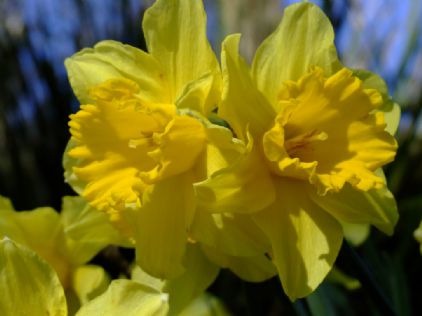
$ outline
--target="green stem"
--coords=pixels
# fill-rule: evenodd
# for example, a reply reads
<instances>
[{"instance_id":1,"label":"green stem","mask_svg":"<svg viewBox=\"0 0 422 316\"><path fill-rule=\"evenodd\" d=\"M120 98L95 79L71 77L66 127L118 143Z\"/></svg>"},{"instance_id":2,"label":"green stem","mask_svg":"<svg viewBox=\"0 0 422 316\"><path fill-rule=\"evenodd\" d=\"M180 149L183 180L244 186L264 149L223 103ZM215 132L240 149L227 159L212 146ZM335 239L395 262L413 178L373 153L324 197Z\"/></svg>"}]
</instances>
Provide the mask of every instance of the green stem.
<instances>
[{"instance_id":1,"label":"green stem","mask_svg":"<svg viewBox=\"0 0 422 316\"><path fill-rule=\"evenodd\" d=\"M372 272L366 263L362 259L356 251L344 240L341 252L343 259L345 259L345 263L350 267L360 281L362 285L363 290L367 291L368 294L374 302L379 309L382 315L390 315L394 316L397 315L393 308L384 291L379 285L375 279Z\"/></svg>"},{"instance_id":2,"label":"green stem","mask_svg":"<svg viewBox=\"0 0 422 316\"><path fill-rule=\"evenodd\" d=\"M292 303L292 305L294 310L297 316L308 316L310 315L306 307L306 303L303 299L299 299Z\"/></svg>"}]
</instances>

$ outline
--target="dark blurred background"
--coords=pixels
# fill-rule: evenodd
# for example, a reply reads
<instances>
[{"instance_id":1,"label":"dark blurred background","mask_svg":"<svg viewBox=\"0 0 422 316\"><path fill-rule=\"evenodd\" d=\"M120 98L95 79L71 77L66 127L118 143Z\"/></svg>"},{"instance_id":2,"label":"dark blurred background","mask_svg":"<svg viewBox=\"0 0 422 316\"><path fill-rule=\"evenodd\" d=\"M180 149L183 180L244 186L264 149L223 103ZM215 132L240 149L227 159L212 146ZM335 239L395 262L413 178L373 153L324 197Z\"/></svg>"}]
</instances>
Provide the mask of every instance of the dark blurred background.
<instances>
[{"instance_id":1,"label":"dark blurred background","mask_svg":"<svg viewBox=\"0 0 422 316\"><path fill-rule=\"evenodd\" d=\"M90 46L103 39L115 39L139 46L142 39L141 29L142 1L91 0L87 1L67 0L0 0L0 180L0 194L10 197L17 209L29 209L42 205L50 205L59 208L61 196L72 192L64 183L61 158L69 136L67 127L68 115L77 110L79 106L70 89L63 61L83 47Z\"/></svg>"},{"instance_id":2,"label":"dark blurred background","mask_svg":"<svg viewBox=\"0 0 422 316\"><path fill-rule=\"evenodd\" d=\"M70 88L63 63L64 59L84 47L91 46L103 39L115 39L144 49L141 25L143 11L154 1L127 0L0 0L0 194L11 198L17 209L30 209L47 204L59 210L62 196L73 193L63 180L62 154L69 137L67 126L68 114L77 111L79 105ZM422 216L422 0L323 0L314 2L322 7L334 25L338 50L344 64L353 68L364 68L380 74L387 82L390 93L402 107L402 116L397 136L400 144L397 160L386 168L389 184L398 201L401 218L393 238L388 238L373 231L369 240L356 250L364 257L398 315L412 315L421 310L422 263L417 244L412 235ZM274 289L280 289L276 281L257 285L246 285L223 277L214 286L213 290L220 293L235 313L257 315L248 300L255 300L256 305L267 304L268 312L275 315L282 311L304 315L310 310L314 315L326 297L332 299L330 310L320 310L321 315L351 314L348 305L368 315L383 315L377 308L371 310L369 306L377 305L373 300L365 298L365 292L334 291L331 285L325 285L313 296L308 299L305 308L300 303L287 307L285 298L275 298ZM242 52L250 60L257 46L278 24L284 6L297 1L258 0L204 0L208 16L208 35L219 56L219 43L227 33L242 32ZM232 297L237 290L244 294ZM342 251L339 261L346 260ZM359 307L352 302L364 302Z\"/></svg>"}]
</instances>

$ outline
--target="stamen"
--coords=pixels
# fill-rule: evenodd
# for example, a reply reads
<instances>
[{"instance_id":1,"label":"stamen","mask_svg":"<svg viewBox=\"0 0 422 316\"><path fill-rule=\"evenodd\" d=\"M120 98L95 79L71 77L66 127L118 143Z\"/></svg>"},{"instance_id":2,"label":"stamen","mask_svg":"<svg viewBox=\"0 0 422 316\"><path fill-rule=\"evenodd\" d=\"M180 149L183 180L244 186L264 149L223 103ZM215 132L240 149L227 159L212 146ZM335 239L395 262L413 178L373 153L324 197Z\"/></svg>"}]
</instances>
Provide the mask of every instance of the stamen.
<instances>
[{"instance_id":1,"label":"stamen","mask_svg":"<svg viewBox=\"0 0 422 316\"><path fill-rule=\"evenodd\" d=\"M144 146L149 147L153 146L153 132L147 132L149 133L143 132L142 133L142 137L135 139L130 139L128 143L129 148L135 149L140 146Z\"/></svg>"},{"instance_id":2,"label":"stamen","mask_svg":"<svg viewBox=\"0 0 422 316\"><path fill-rule=\"evenodd\" d=\"M328 137L327 133L318 131L316 129L302 134L301 134L289 139L285 140L285 143L284 143L286 150L290 157L295 158L295 157L302 158L298 156L299 151L308 150L312 150L311 143L318 141L325 141Z\"/></svg>"}]
</instances>

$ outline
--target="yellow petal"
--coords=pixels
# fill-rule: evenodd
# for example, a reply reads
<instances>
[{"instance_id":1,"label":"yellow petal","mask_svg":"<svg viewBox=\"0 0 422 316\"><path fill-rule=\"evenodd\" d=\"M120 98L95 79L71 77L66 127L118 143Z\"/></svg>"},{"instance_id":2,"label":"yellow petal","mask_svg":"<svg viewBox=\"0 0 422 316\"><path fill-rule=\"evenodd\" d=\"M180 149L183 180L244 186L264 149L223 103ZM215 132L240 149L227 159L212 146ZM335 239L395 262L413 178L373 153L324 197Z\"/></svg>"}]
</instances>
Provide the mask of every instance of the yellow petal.
<instances>
[{"instance_id":1,"label":"yellow petal","mask_svg":"<svg viewBox=\"0 0 422 316\"><path fill-rule=\"evenodd\" d=\"M61 216L61 221L63 225L68 247L68 256L73 263L79 265L87 262L93 258L100 250L110 244L127 246L131 246L130 242L123 237L111 224L106 214L92 208L87 203L82 197L69 197L63 197Z\"/></svg>"},{"instance_id":2,"label":"yellow petal","mask_svg":"<svg viewBox=\"0 0 422 316\"><path fill-rule=\"evenodd\" d=\"M212 73L208 72L197 80L192 81L186 85L178 98L175 103L178 109L188 109L196 111L199 113L203 113L206 114L213 109L206 109L206 107L215 106L210 102L218 102L215 100L210 100L210 98L213 98L212 91L215 79Z\"/></svg>"},{"instance_id":3,"label":"yellow petal","mask_svg":"<svg viewBox=\"0 0 422 316\"><path fill-rule=\"evenodd\" d=\"M3 315L40 315L63 316L67 316L67 310L66 301L63 288L54 270L34 252L25 247L7 238L3 238L0 242L0 293L0 309Z\"/></svg>"},{"instance_id":4,"label":"yellow petal","mask_svg":"<svg viewBox=\"0 0 422 316\"><path fill-rule=\"evenodd\" d=\"M156 165L148 155L150 138L154 132L162 132L165 125L174 114L175 109L173 105L167 105L144 102L134 95L140 88L135 82L125 79L115 79L91 89L91 95L96 98L96 105L84 105L76 114L72 115L69 124L72 137L76 145L68 151L68 155L74 160L69 162L77 165L69 165L80 181L86 183L83 193L84 197L97 209L109 212L113 220L119 220L115 210L117 204L134 203L139 203L139 197L133 189L133 185L142 186L144 182L137 176L140 171L149 171ZM138 145L130 144L136 140Z\"/></svg>"},{"instance_id":5,"label":"yellow petal","mask_svg":"<svg viewBox=\"0 0 422 316\"><path fill-rule=\"evenodd\" d=\"M225 213L217 214L219 213L212 214L201 209L197 209L190 233L192 238L202 244L218 249L228 255L237 256L253 256L264 253L270 249L269 242L263 232L258 228L249 215Z\"/></svg>"},{"instance_id":6,"label":"yellow petal","mask_svg":"<svg viewBox=\"0 0 422 316\"><path fill-rule=\"evenodd\" d=\"M14 210L13 206L10 200L11 199L5 198L7 197L0 196L0 211L9 210Z\"/></svg>"},{"instance_id":7,"label":"yellow petal","mask_svg":"<svg viewBox=\"0 0 422 316\"><path fill-rule=\"evenodd\" d=\"M330 75L339 69L340 65L334 45L334 34L333 29L329 20L317 5L309 3L299 3L287 7L281 22L277 29L264 41L258 49L253 62L252 72L258 88L268 99L273 106L277 105L278 96L282 83L286 80L297 80L310 70L310 66L318 66L324 69L325 75Z\"/></svg>"},{"instance_id":8,"label":"yellow petal","mask_svg":"<svg viewBox=\"0 0 422 316\"><path fill-rule=\"evenodd\" d=\"M294 98L297 103L292 105L294 108L291 112L290 117L287 123L292 125L289 131L290 134L296 134L303 130L311 130L318 128L327 133L329 129L337 130L343 125L364 118L372 111L382 105L382 96L377 91L369 89L365 89L361 80L354 76L351 70L344 68L330 76L324 76L322 68L314 67L297 81L286 81L281 88L280 101L286 102ZM286 106L283 102L282 106Z\"/></svg>"},{"instance_id":9,"label":"yellow petal","mask_svg":"<svg viewBox=\"0 0 422 316\"><path fill-rule=\"evenodd\" d=\"M81 104L87 104L93 101L89 93L89 89L112 78L127 78L132 80L139 84L141 91L141 96L143 100L166 103L171 101L168 84L162 69L158 62L150 55L137 48L114 41L108 40L100 42L93 48L87 48L82 50L66 60L65 64L68 74L70 83L74 92L78 98Z\"/></svg>"},{"instance_id":10,"label":"yellow petal","mask_svg":"<svg viewBox=\"0 0 422 316\"><path fill-rule=\"evenodd\" d=\"M206 179L218 171L231 165L236 162L241 154L245 152L245 146L243 142L234 137L231 131L227 128L213 124L208 124L206 130L208 141L205 147L203 156L198 162L198 170L203 173L201 179Z\"/></svg>"},{"instance_id":11,"label":"yellow petal","mask_svg":"<svg viewBox=\"0 0 422 316\"><path fill-rule=\"evenodd\" d=\"M135 210L133 216L137 216L133 220L134 238L136 242L136 253L137 263L149 274L156 277L166 279L173 278L181 274L184 270L182 259L184 255L187 239L187 231L192 219L195 208L194 195L192 184L192 176L189 174L183 174L166 179L156 184L146 191L144 195L142 208Z\"/></svg>"},{"instance_id":12,"label":"yellow petal","mask_svg":"<svg viewBox=\"0 0 422 316\"><path fill-rule=\"evenodd\" d=\"M388 89L386 84L384 80L379 76L369 71L365 70L355 70L353 74L362 80L364 88L369 89L375 89L380 92L383 98L383 105L378 109L383 112L386 126L386 131L392 135L394 135L398 128L400 120L400 112L401 114L400 106L392 100L388 93Z\"/></svg>"},{"instance_id":13,"label":"yellow petal","mask_svg":"<svg viewBox=\"0 0 422 316\"><path fill-rule=\"evenodd\" d=\"M77 177L77 176L73 170L73 167L79 165L83 160L79 158L73 158L67 153L77 146L76 140L70 139L67 144L62 158L62 163L64 170L64 174L65 182L68 183L75 192L81 195L86 185L86 183Z\"/></svg>"},{"instance_id":14,"label":"yellow petal","mask_svg":"<svg viewBox=\"0 0 422 316\"><path fill-rule=\"evenodd\" d=\"M144 271L137 265L132 272L132 280L148 286L169 296L169 315L179 315L180 311L186 307L191 301L204 292L215 279L219 271L219 267L212 263L208 259L203 253L198 244L190 244L187 248L186 255L184 259L184 263L186 269L184 273L175 279L165 280L155 278Z\"/></svg>"},{"instance_id":15,"label":"yellow petal","mask_svg":"<svg viewBox=\"0 0 422 316\"><path fill-rule=\"evenodd\" d=\"M2 197L1 203L3 204L0 209L0 238L7 236L12 239L22 244L26 245L26 240L27 240L25 235L20 228L17 222L16 217L16 213L9 199Z\"/></svg>"},{"instance_id":16,"label":"yellow petal","mask_svg":"<svg viewBox=\"0 0 422 316\"><path fill-rule=\"evenodd\" d=\"M95 299L86 304L77 312L76 316L91 316L95 315L108 316L122 315L129 316L141 316L146 315L163 316L167 315L168 307L168 299L167 295L161 293L149 287L130 280L116 280L112 282L107 291Z\"/></svg>"},{"instance_id":17,"label":"yellow petal","mask_svg":"<svg viewBox=\"0 0 422 316\"><path fill-rule=\"evenodd\" d=\"M230 314L226 309L221 301L216 297L208 293L204 293L204 294L200 296L191 302L178 316L193 316L191 315L200 316L229 316Z\"/></svg>"},{"instance_id":18,"label":"yellow petal","mask_svg":"<svg viewBox=\"0 0 422 316\"><path fill-rule=\"evenodd\" d=\"M375 189L365 192L359 191L346 184L341 191L321 197L312 193L312 199L321 207L339 220L346 222L358 224L363 224L368 223L373 225L385 233L391 235L398 218L397 206L394 198L392 194L386 187L379 189Z\"/></svg>"},{"instance_id":19,"label":"yellow petal","mask_svg":"<svg viewBox=\"0 0 422 316\"><path fill-rule=\"evenodd\" d=\"M250 71L245 61L239 55L238 48L239 46L240 34L227 36L222 45L222 67L224 88L223 89L223 99L218 112L221 117L228 122L235 132L237 137L245 141L247 140L246 130L248 128L253 137L260 137L271 124L274 117L275 113L266 99L257 89L250 75Z\"/></svg>"},{"instance_id":20,"label":"yellow petal","mask_svg":"<svg viewBox=\"0 0 422 316\"><path fill-rule=\"evenodd\" d=\"M221 82L218 62L214 53L211 48L206 36L206 18L203 6L202 1L180 0L158 0L145 12L143 22L143 29L148 50L151 54L162 66L165 71L165 75L170 85L169 90L171 97L171 101L174 102L181 96L182 92L189 83L200 78L207 73L211 73L214 79L209 98L205 103L201 112L207 114L215 107L220 95L220 88ZM193 110L198 106L194 105Z\"/></svg>"},{"instance_id":21,"label":"yellow petal","mask_svg":"<svg viewBox=\"0 0 422 316\"><path fill-rule=\"evenodd\" d=\"M398 129L400 121L401 113L401 108L399 104L389 99L389 100L385 102L383 106L379 109L384 113L384 118L386 126L385 130L392 135L395 135Z\"/></svg>"},{"instance_id":22,"label":"yellow petal","mask_svg":"<svg viewBox=\"0 0 422 316\"><path fill-rule=\"evenodd\" d=\"M340 221L341 224L343 229L344 237L349 243L356 247L359 246L364 243L369 236L370 232L370 225L365 223L366 224L354 224L346 222L342 222Z\"/></svg>"},{"instance_id":23,"label":"yellow petal","mask_svg":"<svg viewBox=\"0 0 422 316\"><path fill-rule=\"evenodd\" d=\"M274 265L266 255L257 255L259 256L247 257L230 257L229 262L228 268L239 277L244 280L248 282L262 282L267 280L277 275L277 270Z\"/></svg>"},{"instance_id":24,"label":"yellow petal","mask_svg":"<svg viewBox=\"0 0 422 316\"><path fill-rule=\"evenodd\" d=\"M199 156L203 151L207 138L205 129L202 123L190 116L181 116L177 115L167 125L165 129L162 133L155 133L152 140L157 144L157 148L147 154L156 162L157 166L150 171L141 173L140 176L143 181L147 183L155 183L166 178L185 172L193 168Z\"/></svg>"},{"instance_id":25,"label":"yellow petal","mask_svg":"<svg viewBox=\"0 0 422 316\"><path fill-rule=\"evenodd\" d=\"M135 281L144 285L146 285L158 291L162 292L166 281L167 280L156 278L148 274L137 265L135 264L131 272L131 280Z\"/></svg>"},{"instance_id":26,"label":"yellow petal","mask_svg":"<svg viewBox=\"0 0 422 316\"><path fill-rule=\"evenodd\" d=\"M215 264L208 260L198 245L189 245L187 249L184 261L186 271L176 279L168 280L164 283L163 291L169 294L169 314L174 315L178 315L182 309L186 307L189 303L202 293L213 283L217 276L220 268Z\"/></svg>"},{"instance_id":27,"label":"yellow petal","mask_svg":"<svg viewBox=\"0 0 422 316\"><path fill-rule=\"evenodd\" d=\"M342 229L338 222L311 200L307 195L308 185L302 181L283 179L279 179L276 186L277 190L277 200L268 208L254 215L255 221L268 236L272 244L272 253L273 261L277 268L285 293L292 300L306 296L316 289L331 269L337 256L343 238Z\"/></svg>"},{"instance_id":28,"label":"yellow petal","mask_svg":"<svg viewBox=\"0 0 422 316\"><path fill-rule=\"evenodd\" d=\"M0 238L7 236L34 251L51 265L55 270L59 277L62 284L65 288L69 285L69 281L71 265L66 246L66 242L59 214L54 209L47 207L43 207L28 211L23 211L19 212L7 211L3 212L0 221Z\"/></svg>"},{"instance_id":29,"label":"yellow petal","mask_svg":"<svg viewBox=\"0 0 422 316\"><path fill-rule=\"evenodd\" d=\"M277 270L269 258L263 253L251 256L243 256L241 257L228 255L220 251L220 249L209 247L203 245L202 248L207 256L211 260L223 268L228 268L239 277L244 280L250 282L261 282L269 279L273 277L277 274Z\"/></svg>"},{"instance_id":30,"label":"yellow petal","mask_svg":"<svg viewBox=\"0 0 422 316\"><path fill-rule=\"evenodd\" d=\"M72 287L76 294L78 298L81 305L83 305L92 300L106 291L108 286L110 282L110 278L102 267L94 265L85 265L77 268L72 275Z\"/></svg>"},{"instance_id":31,"label":"yellow petal","mask_svg":"<svg viewBox=\"0 0 422 316\"><path fill-rule=\"evenodd\" d=\"M251 138L245 151L232 165L217 172L207 179L201 182L195 184L195 189L198 205L205 210L219 213L223 212L244 213L248 213L257 211L269 205L274 199L274 190L271 177L263 160L257 149L253 147L253 142Z\"/></svg>"}]
</instances>

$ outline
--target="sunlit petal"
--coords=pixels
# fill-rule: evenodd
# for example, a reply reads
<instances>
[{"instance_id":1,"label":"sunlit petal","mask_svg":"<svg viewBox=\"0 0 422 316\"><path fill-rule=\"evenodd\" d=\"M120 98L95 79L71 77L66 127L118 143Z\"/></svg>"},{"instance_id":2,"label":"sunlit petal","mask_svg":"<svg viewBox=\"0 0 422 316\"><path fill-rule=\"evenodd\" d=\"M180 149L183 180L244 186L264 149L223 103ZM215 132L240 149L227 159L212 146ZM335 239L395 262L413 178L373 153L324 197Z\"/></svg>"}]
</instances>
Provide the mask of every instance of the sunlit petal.
<instances>
[{"instance_id":1,"label":"sunlit petal","mask_svg":"<svg viewBox=\"0 0 422 316\"><path fill-rule=\"evenodd\" d=\"M285 292L291 300L306 296L316 289L331 269L339 251L343 236L341 226L327 213L306 196L307 184L302 181L279 179L277 183L277 201L262 212L258 212L254 217L255 221L268 236L272 244L272 253L273 261L277 268Z\"/></svg>"},{"instance_id":2,"label":"sunlit petal","mask_svg":"<svg viewBox=\"0 0 422 316\"><path fill-rule=\"evenodd\" d=\"M145 12L143 22L143 29L148 50L153 57L159 62L165 71L165 76L169 83L169 87L168 92L171 96L171 101L174 102L181 96L182 92L189 83L200 78L207 73L211 73L214 78L210 94L203 106L201 113L208 114L215 106L220 97L219 89L221 85L220 72L217 59L210 45L206 36L206 17L202 1L179 0L158 0ZM196 108L195 104L192 108Z\"/></svg>"},{"instance_id":3,"label":"sunlit petal","mask_svg":"<svg viewBox=\"0 0 422 316\"><path fill-rule=\"evenodd\" d=\"M92 97L89 92L91 88L110 79L117 78L127 78L136 82L141 88L141 98L147 101L168 103L166 102L171 102L167 81L164 77L163 71L161 66L152 56L145 52L129 45L125 45L119 42L109 40L100 42L93 48L86 48L82 50L66 60L65 63L70 83L74 92L78 98L81 104L87 104L93 101Z\"/></svg>"},{"instance_id":4,"label":"sunlit petal","mask_svg":"<svg viewBox=\"0 0 422 316\"><path fill-rule=\"evenodd\" d=\"M183 174L162 181L154 186L144 194L143 207L134 211L133 227L134 231L134 238L136 242L137 262L146 272L154 276L167 279L176 277L182 273L185 269L182 261L185 253L186 243L188 236L187 232L192 220L195 208L194 194L192 184L192 175L188 174Z\"/></svg>"},{"instance_id":5,"label":"sunlit petal","mask_svg":"<svg viewBox=\"0 0 422 316\"><path fill-rule=\"evenodd\" d=\"M277 106L279 89L284 81L289 80L297 80L310 70L311 66L318 66L324 69L324 75L331 75L339 69L340 65L334 45L334 34L333 29L329 20L318 6L306 2L292 5L286 8L281 22L277 29L264 41L258 49L253 62L252 73L257 86L261 92L263 92L273 106Z\"/></svg>"},{"instance_id":6,"label":"sunlit petal","mask_svg":"<svg viewBox=\"0 0 422 316\"><path fill-rule=\"evenodd\" d=\"M246 63L239 54L239 45L240 35L230 35L224 41L222 45L222 67L224 88L223 89L223 100L218 112L220 116L228 122L239 138L245 141L247 140L246 129L247 127L253 136L264 132L270 126L275 113L266 99L257 89L251 78L249 69Z\"/></svg>"}]
</instances>

